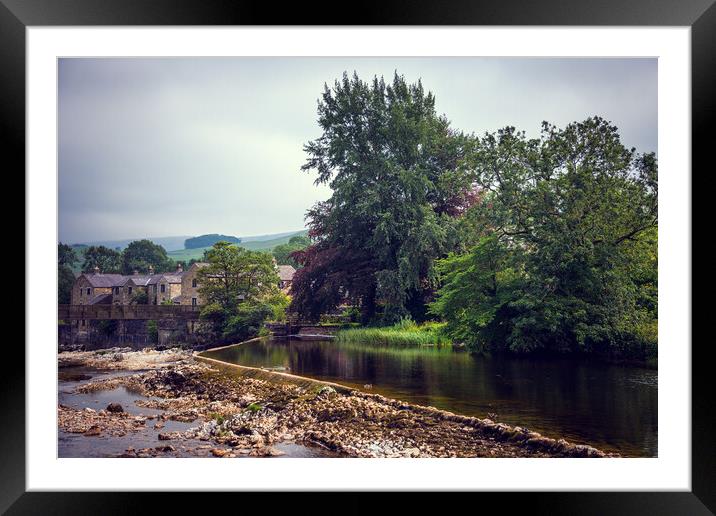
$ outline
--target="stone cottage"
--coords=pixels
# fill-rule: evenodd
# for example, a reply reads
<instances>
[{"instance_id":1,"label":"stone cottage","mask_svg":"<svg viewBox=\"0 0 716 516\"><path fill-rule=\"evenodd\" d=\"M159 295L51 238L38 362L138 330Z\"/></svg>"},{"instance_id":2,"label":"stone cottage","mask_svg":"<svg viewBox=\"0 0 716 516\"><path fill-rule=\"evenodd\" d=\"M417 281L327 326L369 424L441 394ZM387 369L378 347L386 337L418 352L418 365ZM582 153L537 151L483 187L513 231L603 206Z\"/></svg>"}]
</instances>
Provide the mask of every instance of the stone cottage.
<instances>
[{"instance_id":1,"label":"stone cottage","mask_svg":"<svg viewBox=\"0 0 716 516\"><path fill-rule=\"evenodd\" d=\"M279 283L279 287L284 293L288 294L290 290L296 269L290 265L278 265Z\"/></svg>"},{"instance_id":2,"label":"stone cottage","mask_svg":"<svg viewBox=\"0 0 716 516\"><path fill-rule=\"evenodd\" d=\"M102 274L96 266L94 273L83 273L76 279L71 294L71 304L80 305L105 304L112 304L114 293L119 291L126 280L125 276L118 274Z\"/></svg>"}]
</instances>

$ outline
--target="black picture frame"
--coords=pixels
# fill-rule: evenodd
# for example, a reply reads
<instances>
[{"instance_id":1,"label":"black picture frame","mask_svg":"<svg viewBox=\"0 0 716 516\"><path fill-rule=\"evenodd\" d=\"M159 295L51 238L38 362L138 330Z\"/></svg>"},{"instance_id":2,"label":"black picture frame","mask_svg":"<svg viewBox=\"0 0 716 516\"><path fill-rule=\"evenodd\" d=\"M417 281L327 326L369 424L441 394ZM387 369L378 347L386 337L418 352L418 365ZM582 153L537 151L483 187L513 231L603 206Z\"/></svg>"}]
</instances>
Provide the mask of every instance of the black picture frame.
<instances>
[{"instance_id":1,"label":"black picture frame","mask_svg":"<svg viewBox=\"0 0 716 516\"><path fill-rule=\"evenodd\" d=\"M542 0L531 2L454 0L447 2L396 0L362 2L348 14L341 14L335 3L325 5L321 2L274 4L268 2L216 0L0 0L0 123L6 176L25 169L25 28L29 26L150 25L420 25L685 26L691 26L692 76L692 155L694 166L706 165L716 110L716 7L713 0L621 0ZM483 499L497 502L501 513L527 503L530 513L569 514L710 514L716 511L716 451L713 415L716 411L708 341L692 345L692 492L656 492L524 493L482 494ZM2 375L2 438L0 442L0 510L12 514L106 514L136 512L155 512L165 505L167 498L145 493L48 493L25 492L25 351L18 346L7 346L5 350L6 366ZM293 497L285 506L300 504L303 497ZM346 504L355 510L361 507L359 502ZM218 508L223 504L220 497L212 501ZM698 270L699 261L692 259L693 270Z\"/></svg>"}]
</instances>

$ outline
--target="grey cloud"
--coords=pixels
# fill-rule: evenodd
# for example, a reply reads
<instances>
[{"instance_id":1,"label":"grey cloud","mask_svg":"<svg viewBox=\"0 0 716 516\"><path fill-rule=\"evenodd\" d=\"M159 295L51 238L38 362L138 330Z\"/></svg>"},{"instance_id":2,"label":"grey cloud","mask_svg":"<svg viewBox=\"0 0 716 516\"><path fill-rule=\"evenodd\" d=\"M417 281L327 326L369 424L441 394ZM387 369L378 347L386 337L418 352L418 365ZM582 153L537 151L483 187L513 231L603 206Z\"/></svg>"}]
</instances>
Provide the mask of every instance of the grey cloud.
<instances>
[{"instance_id":1,"label":"grey cloud","mask_svg":"<svg viewBox=\"0 0 716 516\"><path fill-rule=\"evenodd\" d=\"M169 59L61 59L59 67L59 193L60 239L66 242L210 232L245 235L285 231L302 227L306 208L331 194L326 187L314 187L312 175L299 172L304 159L302 145L320 134L316 121L316 103L325 82L331 83L344 72L356 70L361 77L392 76L394 69L411 81L421 78L426 89L435 92L438 110L446 115L459 130L480 133L512 124L536 137L543 119L561 125L593 115L605 116L620 128L624 143L641 151L657 151L657 63L655 59L371 58L175 58Z\"/></svg>"}]
</instances>

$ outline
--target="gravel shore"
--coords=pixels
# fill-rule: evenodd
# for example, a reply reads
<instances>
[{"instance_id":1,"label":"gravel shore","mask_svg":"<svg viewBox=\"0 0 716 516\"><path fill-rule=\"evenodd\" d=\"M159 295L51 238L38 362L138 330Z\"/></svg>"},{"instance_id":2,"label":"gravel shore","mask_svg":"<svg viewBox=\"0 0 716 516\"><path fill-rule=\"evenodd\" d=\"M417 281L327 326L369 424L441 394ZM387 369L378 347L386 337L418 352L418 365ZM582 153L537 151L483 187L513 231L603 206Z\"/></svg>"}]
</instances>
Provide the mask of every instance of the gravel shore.
<instances>
[{"instance_id":1,"label":"gravel shore","mask_svg":"<svg viewBox=\"0 0 716 516\"><path fill-rule=\"evenodd\" d=\"M131 416L117 406L99 410L58 407L58 423L61 430L88 435L127 435L149 424L160 430L156 448L139 450L129 449L123 456L156 456L182 442L201 442L215 457L276 456L283 454L274 445L287 441L325 448L338 456L357 457L614 457L592 447L548 438L524 428L405 403L378 395L319 383L298 384L282 381L281 375L257 378L229 368L218 367L198 360L190 352L179 350L155 351L133 351L115 349L98 352L68 352L59 354L59 367L78 366L101 370L128 371L127 375L85 382L76 388L79 393L112 389L122 386L147 397L135 403L139 406L163 411L157 416ZM160 433L166 420L195 423L187 431Z\"/></svg>"}]
</instances>

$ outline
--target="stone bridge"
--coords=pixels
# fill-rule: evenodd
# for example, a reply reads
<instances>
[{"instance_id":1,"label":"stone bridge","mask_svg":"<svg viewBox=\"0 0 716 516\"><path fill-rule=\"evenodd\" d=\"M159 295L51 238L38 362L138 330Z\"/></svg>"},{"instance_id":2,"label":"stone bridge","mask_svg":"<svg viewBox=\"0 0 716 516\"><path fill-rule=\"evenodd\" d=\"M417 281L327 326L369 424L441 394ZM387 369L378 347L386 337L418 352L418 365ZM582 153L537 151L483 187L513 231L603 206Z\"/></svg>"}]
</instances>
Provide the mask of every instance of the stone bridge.
<instances>
[{"instance_id":1,"label":"stone bridge","mask_svg":"<svg viewBox=\"0 0 716 516\"><path fill-rule=\"evenodd\" d=\"M58 319L67 321L76 320L165 320L170 319L188 321L195 321L199 319L201 307L188 305L58 305Z\"/></svg>"},{"instance_id":2,"label":"stone bridge","mask_svg":"<svg viewBox=\"0 0 716 516\"><path fill-rule=\"evenodd\" d=\"M89 349L113 346L129 346L137 348L158 344L165 345L189 342L199 321L201 307L188 305L58 305L59 335L60 347L73 347L79 345ZM153 337L148 325L148 321L156 321L156 335Z\"/></svg>"}]
</instances>

